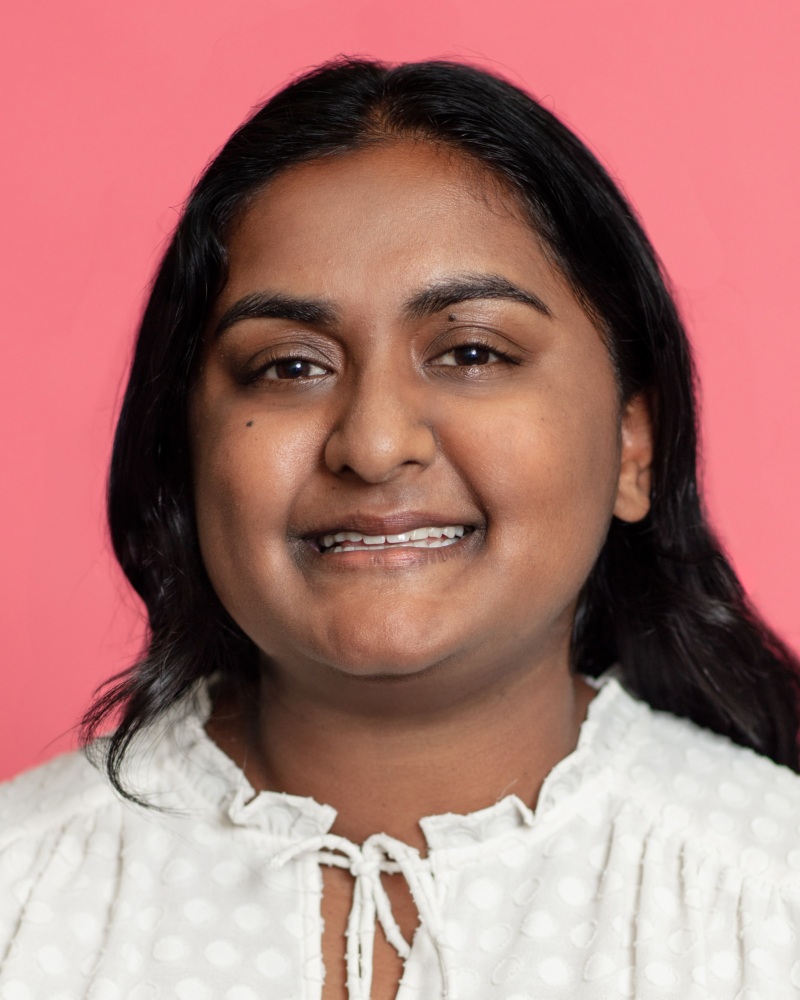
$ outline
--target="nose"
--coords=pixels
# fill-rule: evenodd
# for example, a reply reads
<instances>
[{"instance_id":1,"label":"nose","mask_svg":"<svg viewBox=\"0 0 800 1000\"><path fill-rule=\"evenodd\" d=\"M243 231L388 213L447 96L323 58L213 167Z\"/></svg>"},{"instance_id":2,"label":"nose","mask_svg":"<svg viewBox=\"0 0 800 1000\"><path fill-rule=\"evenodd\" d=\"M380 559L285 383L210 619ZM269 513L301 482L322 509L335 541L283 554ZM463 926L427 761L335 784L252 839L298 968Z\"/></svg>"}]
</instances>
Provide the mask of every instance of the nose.
<instances>
[{"instance_id":1,"label":"nose","mask_svg":"<svg viewBox=\"0 0 800 1000\"><path fill-rule=\"evenodd\" d=\"M388 482L412 468L423 469L434 461L437 450L437 440L426 409L424 387L408 385L396 372L380 377L365 372L349 390L338 418L326 442L324 456L327 467L336 475L355 475L367 483L378 484Z\"/></svg>"}]
</instances>

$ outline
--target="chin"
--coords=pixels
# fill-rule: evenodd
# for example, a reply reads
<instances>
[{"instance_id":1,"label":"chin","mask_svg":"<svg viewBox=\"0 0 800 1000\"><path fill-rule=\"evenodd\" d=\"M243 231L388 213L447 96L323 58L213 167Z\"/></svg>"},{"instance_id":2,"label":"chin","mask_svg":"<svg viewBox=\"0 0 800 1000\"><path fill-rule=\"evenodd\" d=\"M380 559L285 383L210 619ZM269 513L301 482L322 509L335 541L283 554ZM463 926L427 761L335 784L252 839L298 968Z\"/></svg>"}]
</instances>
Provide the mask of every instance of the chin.
<instances>
[{"instance_id":1,"label":"chin","mask_svg":"<svg viewBox=\"0 0 800 1000\"><path fill-rule=\"evenodd\" d=\"M449 658L447 650L427 646L423 648L410 648L408 644L403 644L395 648L384 643L363 643L324 658L337 673L357 678L379 681L399 680L422 675L438 667L445 660Z\"/></svg>"},{"instance_id":2,"label":"chin","mask_svg":"<svg viewBox=\"0 0 800 1000\"><path fill-rule=\"evenodd\" d=\"M333 664L333 669L338 673L356 679L378 683L388 683L405 681L424 676L440 667L443 662L439 659L432 659L410 661L408 657L387 660L386 651L382 651L380 662L376 657L358 662L338 663Z\"/></svg>"},{"instance_id":3,"label":"chin","mask_svg":"<svg viewBox=\"0 0 800 1000\"><path fill-rule=\"evenodd\" d=\"M315 658L324 661L339 674L374 680L398 680L423 675L452 657L454 650L453 636L446 634L446 630L418 620L390 618L377 622L375 628L364 627L365 622L358 628L339 630L317 649Z\"/></svg>"}]
</instances>

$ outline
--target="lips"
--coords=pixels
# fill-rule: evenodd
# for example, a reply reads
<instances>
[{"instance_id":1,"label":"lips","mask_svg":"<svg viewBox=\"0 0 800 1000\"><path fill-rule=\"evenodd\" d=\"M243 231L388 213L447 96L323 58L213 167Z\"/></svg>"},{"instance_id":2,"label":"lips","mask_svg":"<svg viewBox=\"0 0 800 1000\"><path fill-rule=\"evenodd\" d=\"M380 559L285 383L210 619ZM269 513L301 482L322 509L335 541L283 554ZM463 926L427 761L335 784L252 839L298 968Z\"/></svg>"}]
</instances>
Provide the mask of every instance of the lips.
<instances>
[{"instance_id":1,"label":"lips","mask_svg":"<svg viewBox=\"0 0 800 1000\"><path fill-rule=\"evenodd\" d=\"M413 548L438 548L455 544L471 529L469 525L456 524L443 526L422 526L400 532L369 535L357 531L345 530L326 534L317 538L317 545L322 553L336 553L363 550L376 551L398 547Z\"/></svg>"},{"instance_id":2,"label":"lips","mask_svg":"<svg viewBox=\"0 0 800 1000\"><path fill-rule=\"evenodd\" d=\"M479 528L472 518L450 512L449 516L429 511L397 511L380 515L374 512L368 513L362 510L322 523L310 530L301 530L295 537L301 537L323 555L354 551L376 552L391 549L420 549L448 547L459 543Z\"/></svg>"}]
</instances>

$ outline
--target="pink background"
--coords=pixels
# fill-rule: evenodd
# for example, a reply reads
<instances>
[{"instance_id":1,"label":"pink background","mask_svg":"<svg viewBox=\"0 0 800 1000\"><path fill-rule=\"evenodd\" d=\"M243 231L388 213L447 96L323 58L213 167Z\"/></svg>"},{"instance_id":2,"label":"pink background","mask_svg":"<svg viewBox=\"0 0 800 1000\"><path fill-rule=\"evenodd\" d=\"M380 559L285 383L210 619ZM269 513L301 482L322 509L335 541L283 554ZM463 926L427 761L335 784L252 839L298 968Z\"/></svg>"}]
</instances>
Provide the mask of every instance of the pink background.
<instances>
[{"instance_id":1,"label":"pink background","mask_svg":"<svg viewBox=\"0 0 800 1000\"><path fill-rule=\"evenodd\" d=\"M696 347L702 379L707 488L714 520L749 590L767 617L795 646L800 646L797 496L800 433L798 303L800 248L797 95L800 88L800 6L793 0L674 0L667 4L634 0L405 0L391 4L378 0L73 0L68 4L31 0L6 6L0 56L4 87L2 176L4 249L0 378L0 574L4 679L0 723L0 776L7 776L72 744L72 728L97 682L127 665L142 635L139 611L109 555L102 512L105 469L133 331L148 280L194 177L248 110L296 72L338 53L369 54L392 60L452 56L496 68L543 99L587 140L628 192L672 275Z\"/></svg>"}]
</instances>

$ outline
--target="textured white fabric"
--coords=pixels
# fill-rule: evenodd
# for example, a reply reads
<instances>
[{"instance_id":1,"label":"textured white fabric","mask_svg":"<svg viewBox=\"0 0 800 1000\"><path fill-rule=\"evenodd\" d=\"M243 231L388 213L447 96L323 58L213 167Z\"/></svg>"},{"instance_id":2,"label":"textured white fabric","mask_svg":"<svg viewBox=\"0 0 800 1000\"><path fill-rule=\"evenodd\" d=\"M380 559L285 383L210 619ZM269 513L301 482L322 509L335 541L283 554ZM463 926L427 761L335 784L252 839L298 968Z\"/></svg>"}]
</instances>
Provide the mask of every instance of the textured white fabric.
<instances>
[{"instance_id":1,"label":"textured white fabric","mask_svg":"<svg viewBox=\"0 0 800 1000\"><path fill-rule=\"evenodd\" d=\"M378 919L407 961L397 1000L617 1000L662 1000L778 1000L800 996L800 779L782 767L632 699L612 678L593 701L576 750L548 775L535 813L513 795L471 816L431 816L420 823L430 847L428 858L380 833L359 846L329 834L336 812L313 801L274 793L254 794L239 770L204 734L209 697L202 691L138 748L133 776L138 787L170 812L149 811L120 801L81 754L66 755L0 789L0 996L3 1000L153 998L195 1000L319 1000L321 988L321 863L349 867L358 883L347 945L350 996L364 1000L369 992L371 937ZM380 887L379 870L402 871L420 910L420 925L410 947L402 938Z\"/></svg>"}]
</instances>

